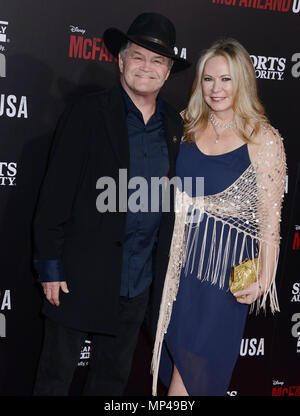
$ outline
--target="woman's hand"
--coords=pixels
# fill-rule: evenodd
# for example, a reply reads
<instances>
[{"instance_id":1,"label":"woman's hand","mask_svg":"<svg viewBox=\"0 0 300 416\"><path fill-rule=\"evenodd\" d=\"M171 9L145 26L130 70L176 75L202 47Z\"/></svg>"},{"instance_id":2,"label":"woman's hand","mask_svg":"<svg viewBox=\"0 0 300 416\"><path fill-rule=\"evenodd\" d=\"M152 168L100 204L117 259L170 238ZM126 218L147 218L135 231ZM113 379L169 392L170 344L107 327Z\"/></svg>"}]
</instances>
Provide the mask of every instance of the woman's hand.
<instances>
[{"instance_id":1,"label":"woman's hand","mask_svg":"<svg viewBox=\"0 0 300 416\"><path fill-rule=\"evenodd\" d=\"M256 282L249 285L249 287L244 290L238 291L234 293L234 295L239 303L247 304L251 304L257 300L263 293L263 290L261 286Z\"/></svg>"}]
</instances>

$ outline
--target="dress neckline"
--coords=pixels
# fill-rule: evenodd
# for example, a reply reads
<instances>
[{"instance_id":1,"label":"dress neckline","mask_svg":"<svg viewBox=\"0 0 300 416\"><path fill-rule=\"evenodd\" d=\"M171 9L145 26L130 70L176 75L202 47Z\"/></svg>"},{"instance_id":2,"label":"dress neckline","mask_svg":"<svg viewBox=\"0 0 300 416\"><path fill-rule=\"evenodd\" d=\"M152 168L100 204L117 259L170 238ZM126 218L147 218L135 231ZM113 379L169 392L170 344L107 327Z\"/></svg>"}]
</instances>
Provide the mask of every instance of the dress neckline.
<instances>
[{"instance_id":1,"label":"dress neckline","mask_svg":"<svg viewBox=\"0 0 300 416\"><path fill-rule=\"evenodd\" d=\"M220 157L224 156L229 155L245 147L246 146L248 146L247 143L245 143L242 145L236 148L231 151L225 153L213 155L209 155L202 152L196 143L194 141L194 144L196 148L203 156L208 157Z\"/></svg>"}]
</instances>

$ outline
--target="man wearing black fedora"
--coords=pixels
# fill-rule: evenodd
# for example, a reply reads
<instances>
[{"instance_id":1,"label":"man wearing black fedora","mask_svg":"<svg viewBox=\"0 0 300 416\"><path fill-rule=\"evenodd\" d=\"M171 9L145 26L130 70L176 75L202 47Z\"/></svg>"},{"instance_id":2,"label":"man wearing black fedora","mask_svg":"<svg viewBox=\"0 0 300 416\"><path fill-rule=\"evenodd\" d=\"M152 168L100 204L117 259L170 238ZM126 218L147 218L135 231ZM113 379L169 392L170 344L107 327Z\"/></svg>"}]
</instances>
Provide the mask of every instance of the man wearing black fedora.
<instances>
[{"instance_id":1,"label":"man wearing black fedora","mask_svg":"<svg viewBox=\"0 0 300 416\"><path fill-rule=\"evenodd\" d=\"M67 109L60 121L51 151L49 164L42 188L34 223L35 265L45 296L43 311L45 318L45 337L34 391L34 395L67 395L86 335L92 336L91 358L83 395L122 395L127 383L140 328L147 314L150 331L154 335L174 219L172 209L164 211L160 196L157 210L151 210L149 201L146 207L133 198L134 188L128 184L136 178L142 178L149 186L151 178L174 177L175 163L182 133L182 120L178 113L160 97L159 93L170 73L186 69L190 63L174 55L175 27L166 17L155 13L143 13L136 18L126 34L115 28L106 29L103 38L108 50L119 59L120 83L111 89L84 96ZM105 204L110 197L108 190L114 190L115 204ZM102 184L109 178L106 189Z\"/></svg>"}]
</instances>

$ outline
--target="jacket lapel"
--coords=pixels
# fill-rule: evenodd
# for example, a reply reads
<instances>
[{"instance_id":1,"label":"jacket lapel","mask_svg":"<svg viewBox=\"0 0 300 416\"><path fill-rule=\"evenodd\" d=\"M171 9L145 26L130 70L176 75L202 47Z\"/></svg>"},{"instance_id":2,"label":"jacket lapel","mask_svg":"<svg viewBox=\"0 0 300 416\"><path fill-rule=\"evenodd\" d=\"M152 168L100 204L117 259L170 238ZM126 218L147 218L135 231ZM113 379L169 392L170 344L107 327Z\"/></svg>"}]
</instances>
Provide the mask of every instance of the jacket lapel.
<instances>
[{"instance_id":1,"label":"jacket lapel","mask_svg":"<svg viewBox=\"0 0 300 416\"><path fill-rule=\"evenodd\" d=\"M109 91L106 104L101 108L105 115L103 122L104 122L113 148L121 168L125 168L129 169L129 162L130 158L129 151L129 143L127 126L126 121L126 113L121 90L119 84ZM175 164L181 139L182 132L180 123L178 123L178 117L174 117L174 110L170 109L169 105L165 102L165 133L169 159L169 174L174 175L175 173Z\"/></svg>"},{"instance_id":2,"label":"jacket lapel","mask_svg":"<svg viewBox=\"0 0 300 416\"><path fill-rule=\"evenodd\" d=\"M174 109L170 110L169 106L165 102L165 134L169 157L169 176L175 175L175 165L178 152L181 140L182 133L181 128L183 124L178 123L178 118L174 116Z\"/></svg>"},{"instance_id":3,"label":"jacket lapel","mask_svg":"<svg viewBox=\"0 0 300 416\"><path fill-rule=\"evenodd\" d=\"M110 90L108 96L107 103L102 110L105 114L104 120L107 130L110 139L117 158L119 162L121 168L129 168L129 147L128 132L126 122L126 114L123 100L121 91L119 85Z\"/></svg>"}]
</instances>

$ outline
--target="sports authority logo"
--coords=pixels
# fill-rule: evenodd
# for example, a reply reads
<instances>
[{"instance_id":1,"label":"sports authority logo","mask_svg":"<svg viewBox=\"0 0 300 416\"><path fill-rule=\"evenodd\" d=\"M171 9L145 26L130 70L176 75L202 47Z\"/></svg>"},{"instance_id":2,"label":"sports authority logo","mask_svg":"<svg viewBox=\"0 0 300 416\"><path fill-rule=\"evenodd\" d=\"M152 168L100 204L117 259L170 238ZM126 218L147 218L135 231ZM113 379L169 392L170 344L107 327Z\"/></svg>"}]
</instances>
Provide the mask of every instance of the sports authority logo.
<instances>
[{"instance_id":1,"label":"sports authority logo","mask_svg":"<svg viewBox=\"0 0 300 416\"><path fill-rule=\"evenodd\" d=\"M5 44L10 41L7 37L7 29L8 23L9 22L0 20L0 78L5 78L6 76L6 58L3 52L5 51Z\"/></svg>"},{"instance_id":2,"label":"sports authority logo","mask_svg":"<svg viewBox=\"0 0 300 416\"><path fill-rule=\"evenodd\" d=\"M0 186L16 186L16 181L15 183L17 172L17 163L15 162L0 162Z\"/></svg>"},{"instance_id":3,"label":"sports authority logo","mask_svg":"<svg viewBox=\"0 0 300 416\"><path fill-rule=\"evenodd\" d=\"M246 339L242 339L240 347L240 356L259 356L259 355L263 356L264 354L264 338L256 339L258 338L250 338L252 339L244 338Z\"/></svg>"},{"instance_id":4,"label":"sports authority logo","mask_svg":"<svg viewBox=\"0 0 300 416\"><path fill-rule=\"evenodd\" d=\"M6 43L7 41L7 34L6 34L8 23L7 21L0 21L0 42L2 42Z\"/></svg>"},{"instance_id":5,"label":"sports authority logo","mask_svg":"<svg viewBox=\"0 0 300 416\"><path fill-rule=\"evenodd\" d=\"M274 380L272 381L273 385L272 392L272 396L300 396L300 386L284 386L284 381Z\"/></svg>"},{"instance_id":6,"label":"sports authority logo","mask_svg":"<svg viewBox=\"0 0 300 416\"><path fill-rule=\"evenodd\" d=\"M252 8L266 11L286 13L287 12L300 13L300 0L209 0L213 3L219 5L241 7L248 8Z\"/></svg>"},{"instance_id":7,"label":"sports authority logo","mask_svg":"<svg viewBox=\"0 0 300 416\"><path fill-rule=\"evenodd\" d=\"M256 74L256 77L259 78L271 80L283 80L284 72L286 65L286 58L282 57L274 57L250 55L251 59L252 59Z\"/></svg>"},{"instance_id":8,"label":"sports authority logo","mask_svg":"<svg viewBox=\"0 0 300 416\"><path fill-rule=\"evenodd\" d=\"M292 291L292 295L291 302L300 302L300 283L297 282L293 284Z\"/></svg>"},{"instance_id":9,"label":"sports authority logo","mask_svg":"<svg viewBox=\"0 0 300 416\"><path fill-rule=\"evenodd\" d=\"M0 292L0 338L2 338L6 337L6 332L7 334L6 327L6 316L3 311L10 310L11 310L11 295L10 290L4 290L4 292Z\"/></svg>"},{"instance_id":10,"label":"sports authority logo","mask_svg":"<svg viewBox=\"0 0 300 416\"><path fill-rule=\"evenodd\" d=\"M0 78L5 78L6 76L6 59L4 54L2 53L0 53Z\"/></svg>"},{"instance_id":11,"label":"sports authority logo","mask_svg":"<svg viewBox=\"0 0 300 416\"><path fill-rule=\"evenodd\" d=\"M68 56L69 58L78 59L107 62L117 62L117 58L116 58L109 52L104 43L102 38L98 37L84 37L88 31L78 26L70 25L69 29L71 33L69 41L69 49ZM174 53L184 59L186 59L187 52L186 48L182 48L179 52L179 48L174 47Z\"/></svg>"}]
</instances>

